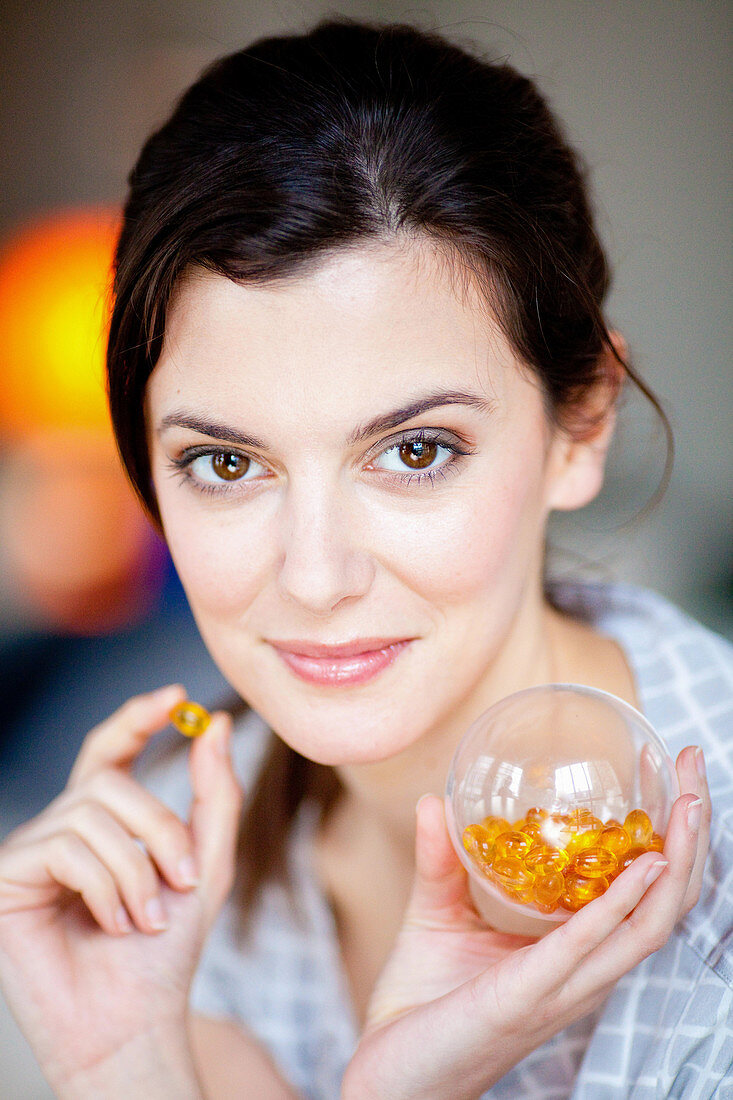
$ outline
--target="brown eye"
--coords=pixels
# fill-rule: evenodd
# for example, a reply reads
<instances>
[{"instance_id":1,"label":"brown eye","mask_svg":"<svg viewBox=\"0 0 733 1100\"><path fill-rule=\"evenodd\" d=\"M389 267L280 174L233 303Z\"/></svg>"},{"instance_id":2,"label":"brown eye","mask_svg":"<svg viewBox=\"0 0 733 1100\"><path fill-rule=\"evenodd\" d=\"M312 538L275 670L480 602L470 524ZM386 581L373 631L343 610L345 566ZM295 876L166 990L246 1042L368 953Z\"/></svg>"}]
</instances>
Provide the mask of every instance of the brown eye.
<instances>
[{"instance_id":1,"label":"brown eye","mask_svg":"<svg viewBox=\"0 0 733 1100\"><path fill-rule=\"evenodd\" d=\"M400 460L411 469L420 470L431 466L437 456L438 446L434 441L413 440L401 444L398 451Z\"/></svg>"},{"instance_id":2,"label":"brown eye","mask_svg":"<svg viewBox=\"0 0 733 1100\"><path fill-rule=\"evenodd\" d=\"M251 461L246 457L234 453L222 452L216 452L212 457L212 467L217 476L224 480L231 481L237 480L244 476L248 469Z\"/></svg>"}]
</instances>

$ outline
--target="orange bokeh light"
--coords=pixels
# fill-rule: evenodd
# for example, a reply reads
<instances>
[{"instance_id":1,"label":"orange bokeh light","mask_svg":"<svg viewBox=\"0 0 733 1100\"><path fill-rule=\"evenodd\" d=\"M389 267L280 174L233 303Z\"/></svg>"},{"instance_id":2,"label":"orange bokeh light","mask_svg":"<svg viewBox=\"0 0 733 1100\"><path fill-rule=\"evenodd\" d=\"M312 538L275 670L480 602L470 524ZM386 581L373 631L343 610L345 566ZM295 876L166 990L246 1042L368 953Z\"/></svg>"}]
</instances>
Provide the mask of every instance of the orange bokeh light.
<instances>
[{"instance_id":1,"label":"orange bokeh light","mask_svg":"<svg viewBox=\"0 0 733 1100\"><path fill-rule=\"evenodd\" d=\"M110 303L112 257L120 223L120 212L105 207L55 213L20 231L0 252L0 425L7 437L23 436L37 428L77 427L110 430L104 383L104 354Z\"/></svg>"},{"instance_id":2,"label":"orange bokeh light","mask_svg":"<svg viewBox=\"0 0 733 1100\"><path fill-rule=\"evenodd\" d=\"M0 251L0 419L2 470L0 521L3 561L18 606L51 629L89 635L117 629L144 616L164 580L166 564L164 547L148 522L123 473L112 434L104 383L104 362L110 309L113 255L121 220L118 209L86 208L50 214L18 232Z\"/></svg>"}]
</instances>

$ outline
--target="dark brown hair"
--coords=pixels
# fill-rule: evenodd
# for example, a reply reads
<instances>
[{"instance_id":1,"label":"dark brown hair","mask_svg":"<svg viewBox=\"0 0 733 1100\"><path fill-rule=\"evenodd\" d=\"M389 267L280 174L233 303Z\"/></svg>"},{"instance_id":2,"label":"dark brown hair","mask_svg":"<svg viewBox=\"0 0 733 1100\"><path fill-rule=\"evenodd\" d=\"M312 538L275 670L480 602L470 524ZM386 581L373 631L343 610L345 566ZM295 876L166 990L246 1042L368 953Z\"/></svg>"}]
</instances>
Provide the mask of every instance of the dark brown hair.
<instances>
[{"instance_id":1,"label":"dark brown hair","mask_svg":"<svg viewBox=\"0 0 733 1100\"><path fill-rule=\"evenodd\" d=\"M486 62L434 34L403 25L373 26L340 20L321 23L308 34L265 39L212 65L184 95L167 123L149 138L133 171L116 258L115 297L108 346L109 400L119 448L131 480L153 518L160 520L151 482L144 421L144 391L161 349L168 301L183 272L195 264L239 282L263 282L286 278L338 247L401 234L428 237L476 280L510 344L540 381L549 415L569 426L611 354L662 414L657 401L613 348L602 310L609 280L608 267L594 227L580 164L534 84L507 64ZM264 878L283 869L284 836L302 799L313 797L326 812L340 792L335 771L312 763L275 739L248 807L242 854L246 897L251 900Z\"/></svg>"}]
</instances>

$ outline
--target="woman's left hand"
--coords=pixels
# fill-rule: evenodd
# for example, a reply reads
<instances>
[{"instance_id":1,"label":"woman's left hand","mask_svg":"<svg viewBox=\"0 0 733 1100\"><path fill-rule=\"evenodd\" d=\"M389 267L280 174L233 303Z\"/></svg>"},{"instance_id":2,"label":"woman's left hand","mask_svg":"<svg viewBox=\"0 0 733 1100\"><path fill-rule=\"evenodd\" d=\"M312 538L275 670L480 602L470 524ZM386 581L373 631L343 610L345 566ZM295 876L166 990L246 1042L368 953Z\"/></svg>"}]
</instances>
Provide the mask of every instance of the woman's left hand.
<instances>
[{"instance_id":1,"label":"woman's left hand","mask_svg":"<svg viewBox=\"0 0 733 1100\"><path fill-rule=\"evenodd\" d=\"M673 805L663 855L651 852L637 858L603 895L538 941L499 933L486 926L471 903L466 874L450 843L441 799L427 795L418 805L415 882L405 918L393 951L372 995L363 1036L345 1075L342 1097L366 1100L474 1100L530 1052L569 1025L598 1007L621 977L666 942L678 920L690 910L699 897L708 845L711 807L701 753L689 746L678 756L677 769L682 794Z\"/></svg>"}]
</instances>

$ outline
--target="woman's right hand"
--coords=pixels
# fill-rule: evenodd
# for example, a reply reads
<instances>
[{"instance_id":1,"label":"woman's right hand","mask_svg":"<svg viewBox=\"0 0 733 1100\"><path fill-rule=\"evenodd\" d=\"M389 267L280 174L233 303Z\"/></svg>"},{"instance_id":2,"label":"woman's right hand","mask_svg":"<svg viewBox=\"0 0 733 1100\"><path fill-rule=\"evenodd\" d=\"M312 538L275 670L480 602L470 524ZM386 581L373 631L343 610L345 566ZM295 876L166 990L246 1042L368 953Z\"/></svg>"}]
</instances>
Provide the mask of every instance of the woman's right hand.
<instances>
[{"instance_id":1,"label":"woman's right hand","mask_svg":"<svg viewBox=\"0 0 733 1100\"><path fill-rule=\"evenodd\" d=\"M179 1080L177 1096L198 1095L186 1040L186 1006L189 987L206 934L231 887L241 794L229 757L229 716L217 712L205 734L191 744L189 762L193 799L189 823L182 821L133 779L130 767L152 735L167 723L170 709L186 695L178 685L130 700L86 737L66 788L43 813L13 832L0 847L0 986L57 1096L101 1095L99 1083L119 1080L121 1087L154 1071L150 1058L169 1058L168 1083ZM147 1095L158 1095L152 1084Z\"/></svg>"}]
</instances>

